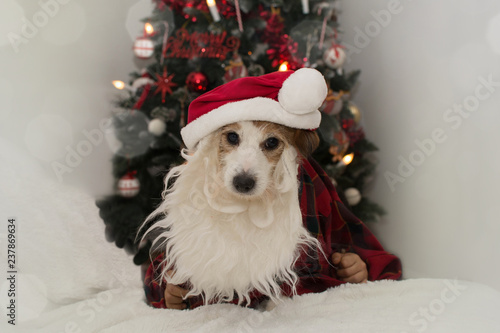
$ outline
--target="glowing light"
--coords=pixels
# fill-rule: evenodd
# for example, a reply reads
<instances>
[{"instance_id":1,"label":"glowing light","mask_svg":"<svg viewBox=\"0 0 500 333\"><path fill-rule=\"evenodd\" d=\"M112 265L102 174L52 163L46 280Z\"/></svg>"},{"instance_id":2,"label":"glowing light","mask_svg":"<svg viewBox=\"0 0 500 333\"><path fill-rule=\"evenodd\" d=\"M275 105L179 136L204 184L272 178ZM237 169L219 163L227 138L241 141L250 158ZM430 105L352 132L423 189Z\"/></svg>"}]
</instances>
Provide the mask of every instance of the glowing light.
<instances>
[{"instance_id":1,"label":"glowing light","mask_svg":"<svg viewBox=\"0 0 500 333\"><path fill-rule=\"evenodd\" d=\"M346 155L342 158L342 162L346 165L350 164L352 161L354 157L354 153L349 153L351 154Z\"/></svg>"},{"instance_id":2,"label":"glowing light","mask_svg":"<svg viewBox=\"0 0 500 333\"><path fill-rule=\"evenodd\" d=\"M284 61L286 62L284 62L280 65L278 70L281 71L287 71L288 69L288 62Z\"/></svg>"},{"instance_id":3,"label":"glowing light","mask_svg":"<svg viewBox=\"0 0 500 333\"><path fill-rule=\"evenodd\" d=\"M354 153L350 153L350 154L344 156L341 161L337 163L336 168L343 170L347 165L351 163L354 157Z\"/></svg>"},{"instance_id":4,"label":"glowing light","mask_svg":"<svg viewBox=\"0 0 500 333\"><path fill-rule=\"evenodd\" d=\"M221 20L221 18L217 8L215 0L208 0L206 1L210 12L215 23Z\"/></svg>"},{"instance_id":5,"label":"glowing light","mask_svg":"<svg viewBox=\"0 0 500 333\"><path fill-rule=\"evenodd\" d=\"M149 23L146 23L144 28L146 33L146 34L151 35L153 32L154 34L154 29L152 25L148 22Z\"/></svg>"},{"instance_id":6,"label":"glowing light","mask_svg":"<svg viewBox=\"0 0 500 333\"><path fill-rule=\"evenodd\" d=\"M303 14L309 14L309 0L302 0L301 3L302 1Z\"/></svg>"},{"instance_id":7,"label":"glowing light","mask_svg":"<svg viewBox=\"0 0 500 333\"><path fill-rule=\"evenodd\" d=\"M112 83L116 89L123 90L125 88L125 84L124 82L119 80L114 80L116 81L112 81Z\"/></svg>"}]
</instances>

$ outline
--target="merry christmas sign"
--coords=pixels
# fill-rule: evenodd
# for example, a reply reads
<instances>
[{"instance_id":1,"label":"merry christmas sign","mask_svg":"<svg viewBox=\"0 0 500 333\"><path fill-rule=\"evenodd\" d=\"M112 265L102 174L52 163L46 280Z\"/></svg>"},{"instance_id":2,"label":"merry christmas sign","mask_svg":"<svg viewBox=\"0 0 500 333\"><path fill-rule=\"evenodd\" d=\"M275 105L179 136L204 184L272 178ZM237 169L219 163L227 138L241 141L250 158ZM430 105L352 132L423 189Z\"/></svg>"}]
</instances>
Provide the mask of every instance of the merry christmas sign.
<instances>
[{"instance_id":1,"label":"merry christmas sign","mask_svg":"<svg viewBox=\"0 0 500 333\"><path fill-rule=\"evenodd\" d=\"M210 58L217 58L221 60L226 59L227 54L237 50L240 44L240 40L236 37L233 36L227 37L227 32L216 34L205 32L202 33L198 32L189 33L185 28L180 28L174 35L169 37L165 48L164 49L164 56L168 58L185 58L189 59L197 57Z\"/></svg>"}]
</instances>

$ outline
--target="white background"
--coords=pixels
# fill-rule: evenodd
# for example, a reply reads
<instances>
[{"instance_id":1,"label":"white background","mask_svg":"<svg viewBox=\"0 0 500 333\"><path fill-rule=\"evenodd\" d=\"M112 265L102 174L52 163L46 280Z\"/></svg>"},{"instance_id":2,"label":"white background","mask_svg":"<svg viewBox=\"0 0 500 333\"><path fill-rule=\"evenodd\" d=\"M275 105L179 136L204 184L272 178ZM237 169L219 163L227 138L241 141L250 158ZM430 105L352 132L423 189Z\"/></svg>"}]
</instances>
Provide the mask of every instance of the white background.
<instances>
[{"instance_id":1,"label":"white background","mask_svg":"<svg viewBox=\"0 0 500 333\"><path fill-rule=\"evenodd\" d=\"M363 69L355 99L363 114L363 122L369 139L380 147L378 174L368 194L390 212L378 222L370 225L386 248L402 258L405 277L432 277L457 278L485 283L500 290L498 259L500 255L500 209L497 192L500 183L498 155L500 87L486 99L455 129L443 118L448 109L474 95L481 76L500 82L500 2L493 0L401 0L397 13L390 16L384 28L370 11L388 10L389 0L350 0L342 2L343 12L340 16L344 43L360 47L351 57L345 69ZM15 50L6 38L10 32L20 34L26 18L30 21L43 9L37 1L1 0L0 8L0 137L36 158L51 178L58 180L51 166L56 162L64 164L69 151L86 139L84 132L99 128L100 121L109 117L117 91L109 83L116 79L127 81L129 72L145 66L132 55L132 41L142 31L139 19L151 14L151 2L147 0L66 0L37 32ZM112 152L105 140L93 146L90 152L71 172L62 175L62 181L99 197L112 192L111 162ZM399 175L400 156L407 160L418 148L415 141L429 139L436 128L441 128L446 136L410 175L391 189L385 177L387 171ZM360 45L359 32L371 28L366 45Z\"/></svg>"}]
</instances>

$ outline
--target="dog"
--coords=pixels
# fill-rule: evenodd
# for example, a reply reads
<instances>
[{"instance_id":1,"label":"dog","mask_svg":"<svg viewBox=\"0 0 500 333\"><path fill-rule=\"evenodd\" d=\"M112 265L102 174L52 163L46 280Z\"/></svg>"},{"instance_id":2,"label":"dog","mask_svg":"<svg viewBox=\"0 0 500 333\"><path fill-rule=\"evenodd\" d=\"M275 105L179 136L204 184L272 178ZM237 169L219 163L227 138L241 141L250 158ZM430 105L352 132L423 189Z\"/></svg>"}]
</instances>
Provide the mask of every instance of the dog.
<instances>
[{"instance_id":1,"label":"dog","mask_svg":"<svg viewBox=\"0 0 500 333\"><path fill-rule=\"evenodd\" d=\"M275 72L260 76L239 78L206 92L189 104L187 124L180 132L186 148L180 153L187 162L172 168L166 176L162 203L144 223L145 237L153 240L153 257L145 275L145 291L148 304L160 308L189 309L208 303L227 302L268 309L285 297L323 291L344 283L362 283L369 280L398 279L401 275L401 263L397 257L385 251L373 234L344 206L327 173L309 156L320 142L314 130L319 128L321 121L320 107L327 95L328 89L325 79L319 71L311 68L302 68L295 71Z\"/></svg>"},{"instance_id":2,"label":"dog","mask_svg":"<svg viewBox=\"0 0 500 333\"><path fill-rule=\"evenodd\" d=\"M154 234L153 246L165 252L165 264L160 277L169 284L189 284L189 292L186 297L202 295L205 302L228 302L237 297L239 304L245 301L248 305L251 291L258 291L276 303L280 297L282 283L289 284L293 293L299 277L293 268L300 253L308 248L320 248L319 242L303 227L302 214L299 206L297 173L301 157L309 155L318 145L319 139L314 131L293 128L266 121L238 121L224 126L204 137L194 149L185 149L180 153L187 162L172 168L166 176L162 203L150 216L145 223L158 219L143 237Z\"/></svg>"}]
</instances>

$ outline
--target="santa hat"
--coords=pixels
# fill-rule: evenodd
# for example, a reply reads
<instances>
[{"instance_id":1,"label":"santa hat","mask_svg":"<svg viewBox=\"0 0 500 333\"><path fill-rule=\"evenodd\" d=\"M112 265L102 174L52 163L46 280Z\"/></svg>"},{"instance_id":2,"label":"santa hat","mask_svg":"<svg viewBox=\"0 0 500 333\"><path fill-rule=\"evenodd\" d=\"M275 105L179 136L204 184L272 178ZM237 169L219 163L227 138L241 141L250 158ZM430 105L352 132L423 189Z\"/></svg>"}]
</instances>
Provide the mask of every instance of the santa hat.
<instances>
[{"instance_id":1,"label":"santa hat","mask_svg":"<svg viewBox=\"0 0 500 333\"><path fill-rule=\"evenodd\" d=\"M319 109L327 95L327 86L324 78L319 71L309 68L303 68L295 71L276 72L257 77L247 77L234 80L216 88L198 97L190 104L188 112L188 124L180 131L187 149L193 149L202 138L223 126L240 121L267 121L287 126L292 128L313 130L319 127L321 116Z\"/></svg>"}]
</instances>

